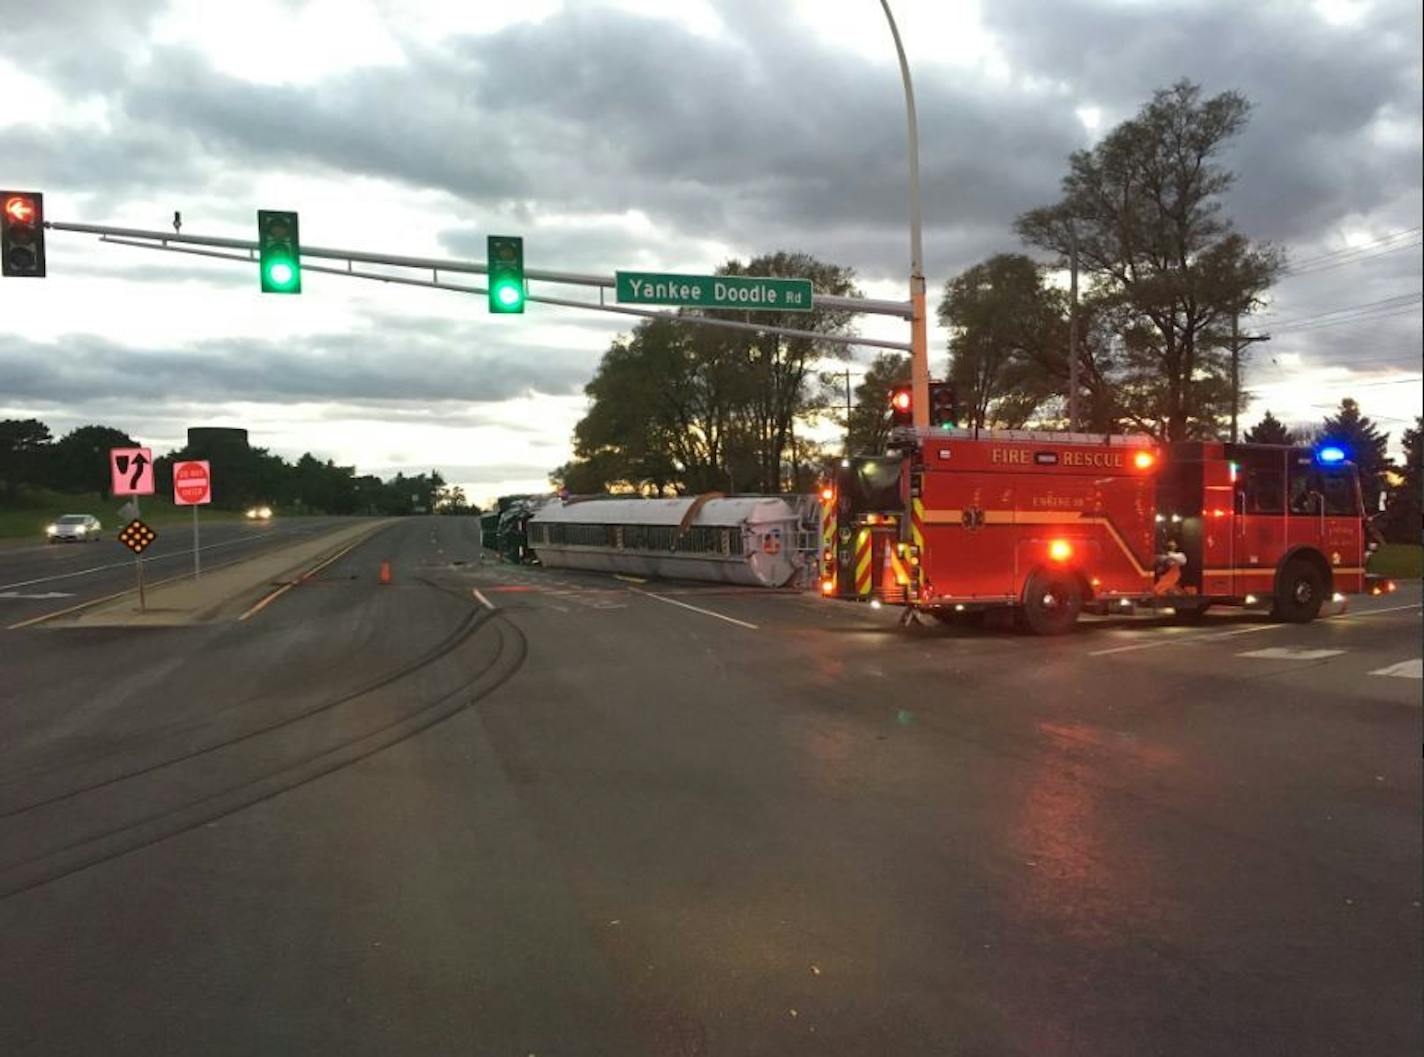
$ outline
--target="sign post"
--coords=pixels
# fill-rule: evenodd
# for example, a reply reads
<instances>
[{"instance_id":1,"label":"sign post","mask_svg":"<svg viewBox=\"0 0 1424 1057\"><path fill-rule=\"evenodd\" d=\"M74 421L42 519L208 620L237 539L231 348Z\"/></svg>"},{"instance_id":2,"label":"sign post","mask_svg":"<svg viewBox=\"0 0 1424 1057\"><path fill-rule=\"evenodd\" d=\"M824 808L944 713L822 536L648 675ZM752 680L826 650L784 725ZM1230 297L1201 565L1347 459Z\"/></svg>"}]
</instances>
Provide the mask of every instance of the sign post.
<instances>
[{"instance_id":1,"label":"sign post","mask_svg":"<svg viewBox=\"0 0 1424 1057\"><path fill-rule=\"evenodd\" d=\"M108 451L111 473L111 494L115 496L131 496L135 515L134 521L137 522L139 510L139 495L153 495L155 491L152 455L151 450L146 448L115 448ZM147 546L147 541L142 547L134 549L122 532L119 539L134 550L138 591L141 611L146 611L146 604L141 553Z\"/></svg>"},{"instance_id":2,"label":"sign post","mask_svg":"<svg viewBox=\"0 0 1424 1057\"><path fill-rule=\"evenodd\" d=\"M212 496L212 483L210 465L206 459L175 462L173 469L174 505L191 505L193 514L193 558L195 579L200 578L200 559L198 506L210 503Z\"/></svg>"},{"instance_id":3,"label":"sign post","mask_svg":"<svg viewBox=\"0 0 1424 1057\"><path fill-rule=\"evenodd\" d=\"M779 277L697 275L618 271L615 276L616 299L619 304L638 304L752 311L809 312L814 311L814 292L811 280Z\"/></svg>"}]
</instances>

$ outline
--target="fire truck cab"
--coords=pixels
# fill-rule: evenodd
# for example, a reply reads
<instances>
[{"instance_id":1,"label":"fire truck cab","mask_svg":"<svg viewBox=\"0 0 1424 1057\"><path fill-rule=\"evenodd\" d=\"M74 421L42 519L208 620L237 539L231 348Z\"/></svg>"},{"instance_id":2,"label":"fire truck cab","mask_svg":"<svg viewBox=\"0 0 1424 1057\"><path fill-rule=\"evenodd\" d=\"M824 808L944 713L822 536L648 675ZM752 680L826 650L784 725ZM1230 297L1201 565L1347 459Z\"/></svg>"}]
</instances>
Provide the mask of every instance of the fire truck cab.
<instances>
[{"instance_id":1,"label":"fire truck cab","mask_svg":"<svg viewBox=\"0 0 1424 1057\"><path fill-rule=\"evenodd\" d=\"M1194 618L1216 603L1268 608L1282 621L1313 620L1324 603L1366 589L1367 531L1355 466L1338 450L1202 442L1159 446L1151 437L992 430L899 430L893 434L890 455L845 459L824 493L822 593L829 597L898 604L943 620L992 609L1011 609L1028 629L1042 635L1066 632L1083 611L1170 609L1184 618Z\"/></svg>"}]
</instances>

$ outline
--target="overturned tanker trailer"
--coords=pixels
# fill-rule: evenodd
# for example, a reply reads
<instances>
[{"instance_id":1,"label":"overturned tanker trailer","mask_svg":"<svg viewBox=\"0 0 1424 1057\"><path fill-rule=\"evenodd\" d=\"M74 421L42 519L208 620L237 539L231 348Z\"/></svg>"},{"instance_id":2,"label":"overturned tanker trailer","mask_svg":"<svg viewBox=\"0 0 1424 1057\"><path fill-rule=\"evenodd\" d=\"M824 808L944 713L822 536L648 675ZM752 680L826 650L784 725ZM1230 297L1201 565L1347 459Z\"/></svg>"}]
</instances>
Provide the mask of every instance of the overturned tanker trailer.
<instances>
[{"instance_id":1,"label":"overturned tanker trailer","mask_svg":"<svg viewBox=\"0 0 1424 1057\"><path fill-rule=\"evenodd\" d=\"M648 577L721 582L761 587L806 587L817 579L820 507L812 496L726 496L715 493L693 497L656 499L609 497L577 498L551 502L532 516L528 524L529 544L544 566L621 573Z\"/></svg>"}]
</instances>

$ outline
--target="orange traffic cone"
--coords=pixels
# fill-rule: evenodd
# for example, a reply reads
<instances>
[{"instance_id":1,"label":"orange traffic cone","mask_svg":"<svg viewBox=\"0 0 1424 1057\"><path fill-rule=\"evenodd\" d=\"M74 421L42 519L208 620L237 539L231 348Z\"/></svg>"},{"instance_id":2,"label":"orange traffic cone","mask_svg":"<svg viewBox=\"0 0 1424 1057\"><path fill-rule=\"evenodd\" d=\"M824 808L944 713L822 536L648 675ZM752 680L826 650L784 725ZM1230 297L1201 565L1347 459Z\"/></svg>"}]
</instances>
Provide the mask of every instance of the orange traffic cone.
<instances>
[{"instance_id":1,"label":"orange traffic cone","mask_svg":"<svg viewBox=\"0 0 1424 1057\"><path fill-rule=\"evenodd\" d=\"M392 581L392 576L390 562L386 560L382 560L380 565L378 582L382 585L389 585Z\"/></svg>"}]
</instances>

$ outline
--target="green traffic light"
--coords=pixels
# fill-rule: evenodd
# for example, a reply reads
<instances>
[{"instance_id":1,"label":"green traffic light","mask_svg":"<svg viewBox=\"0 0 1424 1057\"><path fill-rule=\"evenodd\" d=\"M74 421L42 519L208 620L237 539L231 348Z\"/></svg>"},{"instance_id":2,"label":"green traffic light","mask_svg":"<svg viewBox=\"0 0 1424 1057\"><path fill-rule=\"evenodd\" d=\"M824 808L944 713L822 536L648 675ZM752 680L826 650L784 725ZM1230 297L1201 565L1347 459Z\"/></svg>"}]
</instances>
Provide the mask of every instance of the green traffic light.
<instances>
[{"instance_id":1,"label":"green traffic light","mask_svg":"<svg viewBox=\"0 0 1424 1057\"><path fill-rule=\"evenodd\" d=\"M502 306L511 307L519 305L523 299L523 293L515 283L503 283L496 287L496 298Z\"/></svg>"},{"instance_id":2,"label":"green traffic light","mask_svg":"<svg viewBox=\"0 0 1424 1057\"><path fill-rule=\"evenodd\" d=\"M272 285L284 288L290 286L294 277L295 273L290 263L283 261L277 261L270 265L268 271L268 278Z\"/></svg>"},{"instance_id":3,"label":"green traffic light","mask_svg":"<svg viewBox=\"0 0 1424 1057\"><path fill-rule=\"evenodd\" d=\"M523 246L522 238L511 236L490 236L487 241L489 282L488 293L489 310L495 314L523 313L526 298L524 278Z\"/></svg>"},{"instance_id":4,"label":"green traffic light","mask_svg":"<svg viewBox=\"0 0 1424 1057\"><path fill-rule=\"evenodd\" d=\"M259 251L261 290L268 293L299 294L301 290L300 242L298 232L298 216L295 212L258 210L258 247Z\"/></svg>"}]
</instances>

